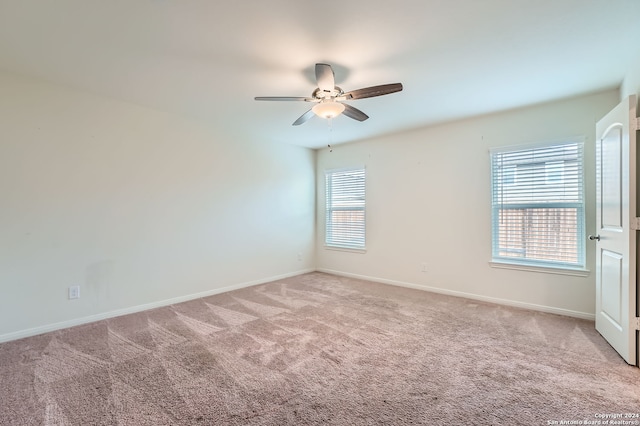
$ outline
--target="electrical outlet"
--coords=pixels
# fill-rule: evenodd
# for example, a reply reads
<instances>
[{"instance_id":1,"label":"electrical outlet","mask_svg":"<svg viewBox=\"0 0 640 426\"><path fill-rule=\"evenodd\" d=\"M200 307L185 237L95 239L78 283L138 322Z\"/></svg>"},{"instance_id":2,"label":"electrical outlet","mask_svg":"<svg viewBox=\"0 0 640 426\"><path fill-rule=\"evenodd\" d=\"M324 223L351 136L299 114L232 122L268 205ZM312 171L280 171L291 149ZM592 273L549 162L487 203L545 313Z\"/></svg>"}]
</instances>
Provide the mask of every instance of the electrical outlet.
<instances>
[{"instance_id":1,"label":"electrical outlet","mask_svg":"<svg viewBox=\"0 0 640 426\"><path fill-rule=\"evenodd\" d=\"M299 252L297 255L297 259L298 261L302 261L302 253Z\"/></svg>"},{"instance_id":2,"label":"electrical outlet","mask_svg":"<svg viewBox=\"0 0 640 426\"><path fill-rule=\"evenodd\" d=\"M76 286L70 286L68 290L68 297L70 300L73 299L79 299L80 297L80 286L78 285L74 285Z\"/></svg>"},{"instance_id":3,"label":"electrical outlet","mask_svg":"<svg viewBox=\"0 0 640 426\"><path fill-rule=\"evenodd\" d=\"M422 264L421 262L421 271L423 272L427 272L427 264L423 262Z\"/></svg>"}]
</instances>

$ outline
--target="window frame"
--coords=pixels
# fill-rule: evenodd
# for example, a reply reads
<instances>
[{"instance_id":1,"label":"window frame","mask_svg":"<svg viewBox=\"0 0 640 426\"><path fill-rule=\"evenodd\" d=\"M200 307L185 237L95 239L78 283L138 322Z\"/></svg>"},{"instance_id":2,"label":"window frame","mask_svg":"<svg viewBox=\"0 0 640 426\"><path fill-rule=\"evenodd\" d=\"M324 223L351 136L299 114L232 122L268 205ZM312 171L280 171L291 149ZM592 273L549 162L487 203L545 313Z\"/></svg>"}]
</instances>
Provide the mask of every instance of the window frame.
<instances>
[{"instance_id":1,"label":"window frame","mask_svg":"<svg viewBox=\"0 0 640 426\"><path fill-rule=\"evenodd\" d=\"M325 232L324 245L326 249L360 252L366 252L366 166L355 166L349 167L329 169L325 169ZM362 205L357 205L357 202L350 206L335 206L333 180L336 175L349 173L362 173L363 182L361 188L357 188L358 191L362 191ZM362 234L361 243L357 237L355 243L351 244L346 242L347 236L334 235L341 230L334 225L332 213L336 211L349 212L362 212L362 220L355 222L358 229L361 229Z\"/></svg>"},{"instance_id":2,"label":"window frame","mask_svg":"<svg viewBox=\"0 0 640 426\"><path fill-rule=\"evenodd\" d=\"M567 138L567 139L495 148L489 150L490 159L491 249L491 258L490 265L499 268L515 269L539 272L546 272L580 276L586 276L589 272L586 268L586 202L585 179L585 138ZM579 178L578 191L581 198L578 202L567 201L550 203L535 202L527 202L511 205L505 209L505 204L496 203L496 194L497 190L495 179L501 175L494 171L494 157L498 155L539 150L564 145L575 145L578 150L578 159ZM546 260L505 256L499 254L504 247L500 247L499 236L499 219L500 211L515 209L540 209L543 208L576 208L576 239L577 259L575 263L561 260ZM552 179L548 179L549 168L547 163L552 163L555 173L558 161L545 161L543 171L537 174L543 178L540 185L547 185L554 184L559 181L564 182L566 177L564 164L561 168L561 172ZM514 176L506 176L507 180L503 187L513 187L518 185L518 165ZM529 163L523 163L524 167Z\"/></svg>"}]
</instances>

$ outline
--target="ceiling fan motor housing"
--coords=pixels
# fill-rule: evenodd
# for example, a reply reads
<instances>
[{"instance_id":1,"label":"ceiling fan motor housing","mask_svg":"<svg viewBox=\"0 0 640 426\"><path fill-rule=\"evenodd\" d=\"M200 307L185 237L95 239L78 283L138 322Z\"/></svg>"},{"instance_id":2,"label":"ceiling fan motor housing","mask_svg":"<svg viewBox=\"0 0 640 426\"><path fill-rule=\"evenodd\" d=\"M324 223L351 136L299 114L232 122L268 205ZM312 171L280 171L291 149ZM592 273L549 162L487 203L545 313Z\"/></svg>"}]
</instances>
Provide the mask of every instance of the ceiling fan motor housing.
<instances>
[{"instance_id":1,"label":"ceiling fan motor housing","mask_svg":"<svg viewBox=\"0 0 640 426\"><path fill-rule=\"evenodd\" d=\"M323 90L317 87L313 92L311 96L316 99L321 100L335 99L344 95L344 91L339 87L335 86L333 90L329 91Z\"/></svg>"}]
</instances>

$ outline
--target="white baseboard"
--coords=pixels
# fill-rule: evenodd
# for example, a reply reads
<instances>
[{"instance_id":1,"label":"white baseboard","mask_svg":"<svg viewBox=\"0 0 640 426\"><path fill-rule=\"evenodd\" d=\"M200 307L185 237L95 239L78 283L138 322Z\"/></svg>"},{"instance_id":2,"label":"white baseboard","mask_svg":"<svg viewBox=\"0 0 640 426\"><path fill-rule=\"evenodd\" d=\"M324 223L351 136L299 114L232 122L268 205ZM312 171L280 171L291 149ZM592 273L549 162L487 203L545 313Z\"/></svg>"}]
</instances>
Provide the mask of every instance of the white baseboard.
<instances>
[{"instance_id":1,"label":"white baseboard","mask_svg":"<svg viewBox=\"0 0 640 426\"><path fill-rule=\"evenodd\" d=\"M312 268L294 272L241 283L192 294L130 307L83 317L41 326L0 335L0 343L6 342L71 327L143 311L175 304L222 293L230 291L253 286L316 271Z\"/></svg>"},{"instance_id":2,"label":"white baseboard","mask_svg":"<svg viewBox=\"0 0 640 426\"><path fill-rule=\"evenodd\" d=\"M560 315L595 321L595 314L542 305L516 301L451 290L440 288L399 281L344 272L322 268L318 268L317 271L345 277L360 279L374 282L415 289L436 293L470 299L514 307L538 311Z\"/></svg>"}]
</instances>

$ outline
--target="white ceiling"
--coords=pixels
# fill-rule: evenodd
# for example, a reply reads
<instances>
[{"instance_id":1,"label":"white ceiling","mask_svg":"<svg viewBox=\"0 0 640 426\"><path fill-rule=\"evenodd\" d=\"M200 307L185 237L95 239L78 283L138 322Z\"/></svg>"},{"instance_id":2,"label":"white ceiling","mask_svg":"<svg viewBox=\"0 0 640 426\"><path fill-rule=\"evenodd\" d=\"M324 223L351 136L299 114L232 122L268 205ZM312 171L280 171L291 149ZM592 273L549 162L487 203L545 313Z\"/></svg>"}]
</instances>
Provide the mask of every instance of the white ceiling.
<instances>
[{"instance_id":1,"label":"white ceiling","mask_svg":"<svg viewBox=\"0 0 640 426\"><path fill-rule=\"evenodd\" d=\"M75 88L169 112L204 120L224 132L237 137L284 142L315 148L377 135L617 87L640 53L640 0L332 0L316 1L294 0L55 0L0 0L0 70L30 75ZM315 87L314 64L321 61L333 65L337 84L346 90L402 81L404 92L351 102L372 118L360 123L343 116L333 120L331 133L326 121L316 117L299 127L290 124L311 106L303 102L255 102L254 96L309 96Z\"/></svg>"}]
</instances>

